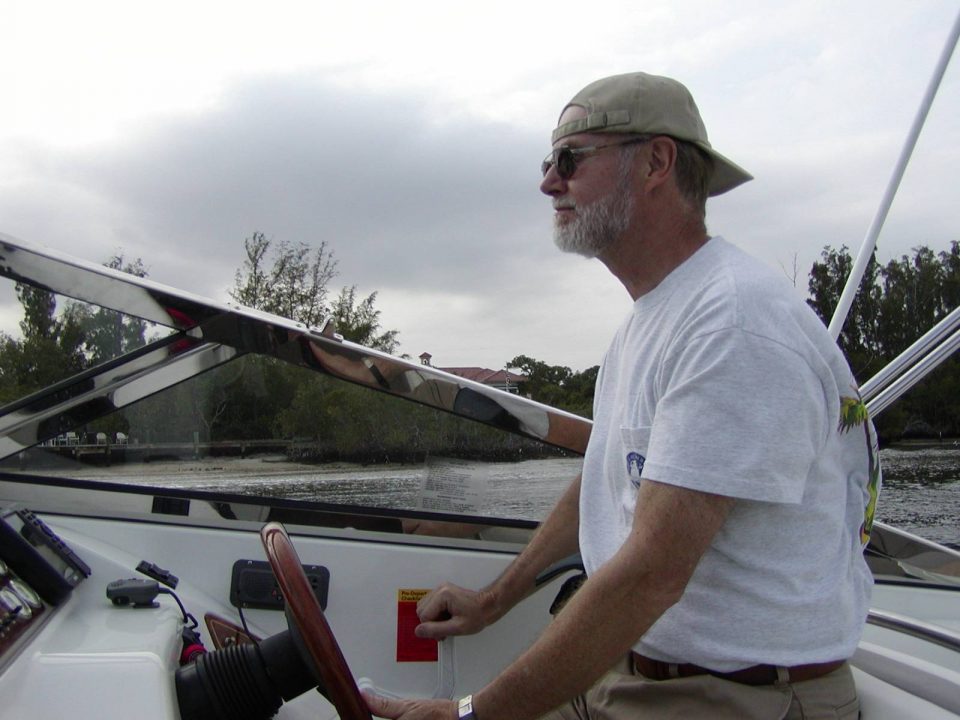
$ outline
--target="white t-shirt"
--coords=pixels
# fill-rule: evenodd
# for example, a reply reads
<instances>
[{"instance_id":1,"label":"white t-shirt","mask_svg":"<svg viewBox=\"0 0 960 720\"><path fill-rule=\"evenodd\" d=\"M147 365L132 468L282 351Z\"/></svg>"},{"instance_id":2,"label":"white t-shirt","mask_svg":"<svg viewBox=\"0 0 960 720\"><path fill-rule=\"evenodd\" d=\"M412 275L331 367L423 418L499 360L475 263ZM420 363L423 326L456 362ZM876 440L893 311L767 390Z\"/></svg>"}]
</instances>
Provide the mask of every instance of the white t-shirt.
<instances>
[{"instance_id":1,"label":"white t-shirt","mask_svg":"<svg viewBox=\"0 0 960 720\"><path fill-rule=\"evenodd\" d=\"M580 546L588 573L594 572L618 551L631 529L639 485L645 479L738 498L727 519L700 562L682 597L634 646L640 654L667 662L692 662L724 673L757 664L794 665L848 658L856 647L867 612L872 579L862 554L861 528L872 521L871 474L874 499L880 486L875 441L869 421L840 430L841 398L858 399L855 382L846 361L819 319L783 279L721 238L713 238L650 293L640 297L613 339L598 377L593 429L584 464L580 504Z\"/></svg>"}]
</instances>

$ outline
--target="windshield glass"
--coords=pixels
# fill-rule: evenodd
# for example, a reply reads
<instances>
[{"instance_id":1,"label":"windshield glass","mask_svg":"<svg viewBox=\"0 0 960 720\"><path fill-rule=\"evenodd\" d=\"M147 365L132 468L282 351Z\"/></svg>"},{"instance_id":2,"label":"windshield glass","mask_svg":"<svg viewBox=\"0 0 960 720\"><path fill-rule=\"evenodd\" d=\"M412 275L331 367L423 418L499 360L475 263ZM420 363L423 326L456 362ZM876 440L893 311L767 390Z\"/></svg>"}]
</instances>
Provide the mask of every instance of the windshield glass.
<instances>
[{"instance_id":1,"label":"windshield glass","mask_svg":"<svg viewBox=\"0 0 960 720\"><path fill-rule=\"evenodd\" d=\"M221 348L196 348L170 328L20 285L3 308L5 321L0 352L0 391L9 457L2 462L2 471L116 484L134 488L249 496L268 505L270 499L325 506L334 505L453 516L479 516L505 520L539 521L580 467L577 454L447 412L271 357ZM403 385L414 400L452 393L448 386L421 377L416 371L380 372L367 359L350 362L381 385ZM450 406L465 414L524 430L524 421L501 421L502 407L468 387L454 386ZM56 401L100 385L105 377L117 382L137 373L144 378L100 398L39 419ZM28 434L24 428L35 428L40 443L14 444ZM333 351L329 369L348 362ZM170 373L171 358L191 368ZM533 413L529 425L541 423Z\"/></svg>"}]
</instances>

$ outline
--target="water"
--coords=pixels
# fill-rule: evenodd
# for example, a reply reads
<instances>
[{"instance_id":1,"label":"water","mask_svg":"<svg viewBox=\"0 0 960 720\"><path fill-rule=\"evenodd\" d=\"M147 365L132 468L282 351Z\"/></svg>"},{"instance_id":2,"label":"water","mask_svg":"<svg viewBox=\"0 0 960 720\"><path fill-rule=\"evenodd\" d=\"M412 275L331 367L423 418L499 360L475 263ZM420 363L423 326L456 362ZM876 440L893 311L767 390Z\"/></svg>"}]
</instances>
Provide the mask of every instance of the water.
<instances>
[{"instance_id":1,"label":"water","mask_svg":"<svg viewBox=\"0 0 960 720\"><path fill-rule=\"evenodd\" d=\"M428 475L451 468L468 477L465 482L477 490L470 514L489 515L513 519L540 520L544 518L566 485L580 471L580 459L553 459L518 462L481 462L437 461L427 465L381 465L361 466L344 463L310 466L279 462L238 461L233 459L211 458L163 469L157 464L158 473L151 475L140 474L139 482L169 488L188 488L194 490L226 491L257 496L320 501L329 503L398 509L420 509L424 482ZM85 473L84 478L93 479L93 474Z\"/></svg>"},{"instance_id":2,"label":"water","mask_svg":"<svg viewBox=\"0 0 960 720\"><path fill-rule=\"evenodd\" d=\"M504 463L474 463L438 462L429 466L415 465L362 466L340 463L318 466L297 465L278 458L207 458L185 462L157 462L127 467L74 469L64 473L75 477L196 490L223 491L261 497L275 497L397 509L421 509L425 478L438 469L454 467L476 491L469 514L492 515L504 518L542 520L580 466L580 459L554 459ZM960 549L960 446L950 445L911 450L885 449L880 452L885 484L877 507L877 519L938 542Z\"/></svg>"},{"instance_id":3,"label":"water","mask_svg":"<svg viewBox=\"0 0 960 720\"><path fill-rule=\"evenodd\" d=\"M960 549L960 446L954 446L951 441L950 445L911 450L883 449L881 455L884 483L877 509L877 519L894 526L910 531L928 539Z\"/></svg>"}]
</instances>

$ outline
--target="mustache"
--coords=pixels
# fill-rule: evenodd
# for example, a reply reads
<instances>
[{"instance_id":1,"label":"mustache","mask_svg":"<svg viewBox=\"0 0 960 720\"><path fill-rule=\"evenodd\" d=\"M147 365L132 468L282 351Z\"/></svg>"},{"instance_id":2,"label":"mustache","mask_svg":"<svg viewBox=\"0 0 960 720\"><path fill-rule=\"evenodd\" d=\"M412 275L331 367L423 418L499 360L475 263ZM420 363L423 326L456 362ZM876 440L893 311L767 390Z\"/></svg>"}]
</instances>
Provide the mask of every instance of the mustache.
<instances>
[{"instance_id":1,"label":"mustache","mask_svg":"<svg viewBox=\"0 0 960 720\"><path fill-rule=\"evenodd\" d=\"M576 204L574 200L569 198L559 197L561 198L555 198L552 203L554 210L576 209Z\"/></svg>"}]
</instances>

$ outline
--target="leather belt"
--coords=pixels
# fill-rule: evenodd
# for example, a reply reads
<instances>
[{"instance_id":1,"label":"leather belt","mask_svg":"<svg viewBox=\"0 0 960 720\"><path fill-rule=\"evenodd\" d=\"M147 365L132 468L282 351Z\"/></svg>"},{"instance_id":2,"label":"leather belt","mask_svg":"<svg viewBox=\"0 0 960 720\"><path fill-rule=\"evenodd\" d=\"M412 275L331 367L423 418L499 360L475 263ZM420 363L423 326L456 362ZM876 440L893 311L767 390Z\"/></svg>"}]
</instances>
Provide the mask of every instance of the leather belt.
<instances>
[{"instance_id":1,"label":"leather belt","mask_svg":"<svg viewBox=\"0 0 960 720\"><path fill-rule=\"evenodd\" d=\"M772 665L756 665L732 672L722 673L689 663L674 664L656 660L631 652L631 659L637 671L645 677L652 680L663 680L703 675L711 675L737 683L756 686L772 685L778 682L793 683L816 679L839 669L846 661L842 660L788 667L780 667Z\"/></svg>"}]
</instances>

